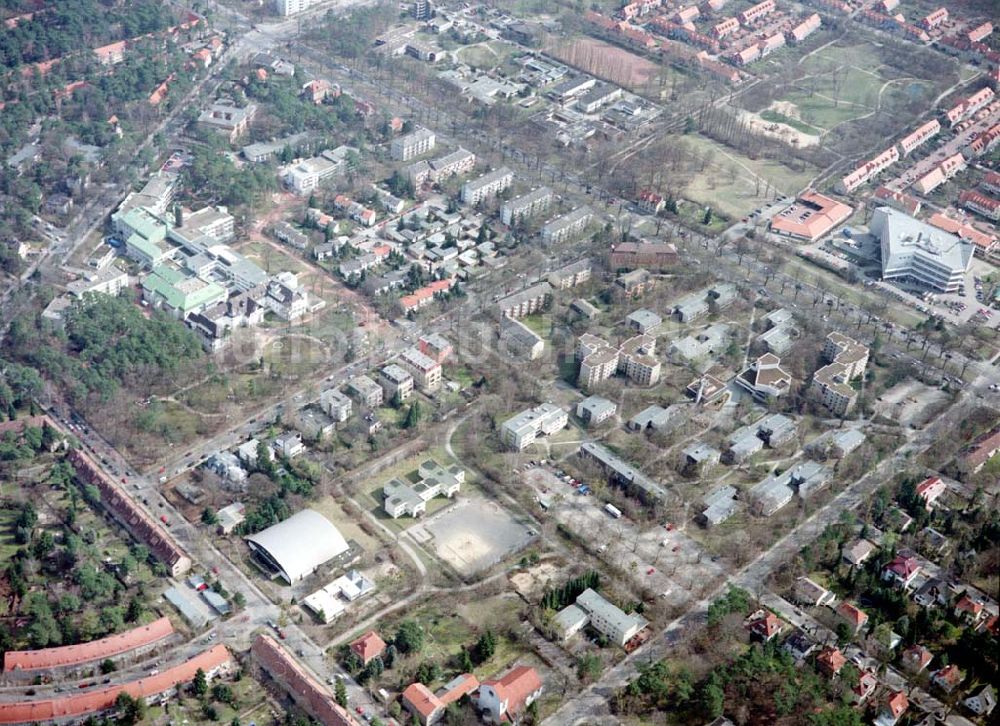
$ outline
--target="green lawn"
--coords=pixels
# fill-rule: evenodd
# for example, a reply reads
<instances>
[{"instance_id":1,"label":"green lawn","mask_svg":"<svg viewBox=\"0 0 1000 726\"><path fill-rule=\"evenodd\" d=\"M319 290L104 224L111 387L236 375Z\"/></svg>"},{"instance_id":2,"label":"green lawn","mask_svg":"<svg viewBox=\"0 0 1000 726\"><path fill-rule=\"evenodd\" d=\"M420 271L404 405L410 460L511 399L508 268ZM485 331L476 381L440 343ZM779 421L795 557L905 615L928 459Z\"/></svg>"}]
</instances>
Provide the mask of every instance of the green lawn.
<instances>
[{"instance_id":1,"label":"green lawn","mask_svg":"<svg viewBox=\"0 0 1000 726\"><path fill-rule=\"evenodd\" d=\"M456 52L460 60L465 63L476 68L487 69L498 67L508 60L517 50L517 48L501 41L492 41L462 48Z\"/></svg>"},{"instance_id":2,"label":"green lawn","mask_svg":"<svg viewBox=\"0 0 1000 726\"><path fill-rule=\"evenodd\" d=\"M448 366L446 363L445 372L445 377L457 383L463 389L473 384L474 380L472 375L468 369L464 366L460 365Z\"/></svg>"},{"instance_id":3,"label":"green lawn","mask_svg":"<svg viewBox=\"0 0 1000 726\"><path fill-rule=\"evenodd\" d=\"M710 161L705 172L694 175L682 193L685 198L702 205L709 205L715 210L736 219L741 218L764 202L763 194L765 190L763 183L758 196L754 175L758 175L771 183L773 189L787 195L793 195L802 190L818 172L816 167L796 161L802 168L797 170L775 160L765 159L751 159L709 139L696 135L689 135L684 138L691 150L699 154L708 153Z\"/></svg>"},{"instance_id":4,"label":"green lawn","mask_svg":"<svg viewBox=\"0 0 1000 726\"><path fill-rule=\"evenodd\" d=\"M18 517L19 511L8 509L0 509L0 563L7 563L20 547L15 541L15 533L14 520Z\"/></svg>"},{"instance_id":5,"label":"green lawn","mask_svg":"<svg viewBox=\"0 0 1000 726\"><path fill-rule=\"evenodd\" d=\"M298 273L308 269L302 262L265 242L252 241L239 246L238 251L256 263L269 274L276 274L280 272L287 271Z\"/></svg>"},{"instance_id":6,"label":"green lawn","mask_svg":"<svg viewBox=\"0 0 1000 726\"><path fill-rule=\"evenodd\" d=\"M871 299L865 292L851 285L838 276L801 259L796 257L788 260L785 272L794 276L796 271L791 268L797 269L802 280L811 284L821 283L827 286L831 292L850 304L858 306ZM926 319L910 308L890 300L886 315L896 323L904 327L910 328Z\"/></svg>"},{"instance_id":7,"label":"green lawn","mask_svg":"<svg viewBox=\"0 0 1000 726\"><path fill-rule=\"evenodd\" d=\"M877 72L881 62L878 49L867 43L847 47L830 46L806 58L802 64L808 75L797 84L799 89L779 100L794 104L798 109L802 123L829 130L837 125L870 113L875 107L880 89L887 79Z\"/></svg>"},{"instance_id":8,"label":"green lawn","mask_svg":"<svg viewBox=\"0 0 1000 726\"><path fill-rule=\"evenodd\" d=\"M547 315L540 314L523 317L520 321L540 337L548 339L551 328L550 322Z\"/></svg>"},{"instance_id":9,"label":"green lawn","mask_svg":"<svg viewBox=\"0 0 1000 726\"><path fill-rule=\"evenodd\" d=\"M289 377L296 377L308 375L324 364L328 362L330 354L326 346L312 339L294 335L283 337L270 343L264 350L262 356L272 375L277 375Z\"/></svg>"},{"instance_id":10,"label":"green lawn","mask_svg":"<svg viewBox=\"0 0 1000 726\"><path fill-rule=\"evenodd\" d=\"M874 106L845 103L842 98L838 103L835 96L828 96L825 92L821 91L811 95L806 92L794 92L787 95L783 100L796 106L803 122L811 127L806 133L815 133L816 128L828 130L842 123L853 120L870 113ZM873 104L877 96L877 91L870 97Z\"/></svg>"},{"instance_id":11,"label":"green lawn","mask_svg":"<svg viewBox=\"0 0 1000 726\"><path fill-rule=\"evenodd\" d=\"M805 134L815 135L823 130L796 119L787 116L771 109L766 109L758 115L765 121L787 125Z\"/></svg>"}]
</instances>

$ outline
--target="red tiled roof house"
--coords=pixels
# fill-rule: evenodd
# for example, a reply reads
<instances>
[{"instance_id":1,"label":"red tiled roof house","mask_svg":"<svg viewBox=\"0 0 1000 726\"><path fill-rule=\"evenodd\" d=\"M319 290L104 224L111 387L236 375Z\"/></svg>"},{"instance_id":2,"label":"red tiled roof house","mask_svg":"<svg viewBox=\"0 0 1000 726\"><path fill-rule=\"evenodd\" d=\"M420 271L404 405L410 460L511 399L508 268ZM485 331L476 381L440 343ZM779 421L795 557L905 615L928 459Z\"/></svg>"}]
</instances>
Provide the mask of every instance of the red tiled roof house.
<instances>
[{"instance_id":1,"label":"red tiled roof house","mask_svg":"<svg viewBox=\"0 0 1000 726\"><path fill-rule=\"evenodd\" d=\"M373 630L366 633L351 643L350 646L351 651L359 656L363 665L367 665L376 657L381 657L387 646L383 639Z\"/></svg>"}]
</instances>

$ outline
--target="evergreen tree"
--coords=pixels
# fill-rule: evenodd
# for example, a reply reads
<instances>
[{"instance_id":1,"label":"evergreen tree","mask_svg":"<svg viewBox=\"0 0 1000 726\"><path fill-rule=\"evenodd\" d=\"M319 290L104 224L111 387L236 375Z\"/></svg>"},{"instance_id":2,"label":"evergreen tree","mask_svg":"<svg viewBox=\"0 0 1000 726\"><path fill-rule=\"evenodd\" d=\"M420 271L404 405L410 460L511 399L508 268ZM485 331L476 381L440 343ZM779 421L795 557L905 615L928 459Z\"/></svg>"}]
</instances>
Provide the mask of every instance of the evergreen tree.
<instances>
[{"instance_id":1,"label":"evergreen tree","mask_svg":"<svg viewBox=\"0 0 1000 726\"><path fill-rule=\"evenodd\" d=\"M346 709L348 702L348 696L345 683L342 679L337 679L335 687L335 700L337 704Z\"/></svg>"},{"instance_id":2,"label":"evergreen tree","mask_svg":"<svg viewBox=\"0 0 1000 726\"><path fill-rule=\"evenodd\" d=\"M203 669L198 668L192 682L192 690L199 697L204 695L208 690L208 685L206 673Z\"/></svg>"}]
</instances>

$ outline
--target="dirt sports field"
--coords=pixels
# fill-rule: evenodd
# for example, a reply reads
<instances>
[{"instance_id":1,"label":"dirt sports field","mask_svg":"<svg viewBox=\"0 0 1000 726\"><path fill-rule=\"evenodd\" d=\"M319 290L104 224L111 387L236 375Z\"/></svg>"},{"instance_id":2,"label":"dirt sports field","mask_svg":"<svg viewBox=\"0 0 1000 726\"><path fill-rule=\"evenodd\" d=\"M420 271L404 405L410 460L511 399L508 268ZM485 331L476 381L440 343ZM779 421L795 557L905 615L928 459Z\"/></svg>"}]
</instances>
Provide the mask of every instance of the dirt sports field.
<instances>
[{"instance_id":1,"label":"dirt sports field","mask_svg":"<svg viewBox=\"0 0 1000 726\"><path fill-rule=\"evenodd\" d=\"M546 52L565 63L595 76L636 91L652 86L662 69L655 63L622 49L592 38L579 38L567 41L555 41L545 48Z\"/></svg>"},{"instance_id":2,"label":"dirt sports field","mask_svg":"<svg viewBox=\"0 0 1000 726\"><path fill-rule=\"evenodd\" d=\"M475 497L463 499L446 511L409 530L409 534L417 541L431 546L440 557L464 576L471 576L494 565L527 545L535 535L533 531L495 503Z\"/></svg>"}]
</instances>

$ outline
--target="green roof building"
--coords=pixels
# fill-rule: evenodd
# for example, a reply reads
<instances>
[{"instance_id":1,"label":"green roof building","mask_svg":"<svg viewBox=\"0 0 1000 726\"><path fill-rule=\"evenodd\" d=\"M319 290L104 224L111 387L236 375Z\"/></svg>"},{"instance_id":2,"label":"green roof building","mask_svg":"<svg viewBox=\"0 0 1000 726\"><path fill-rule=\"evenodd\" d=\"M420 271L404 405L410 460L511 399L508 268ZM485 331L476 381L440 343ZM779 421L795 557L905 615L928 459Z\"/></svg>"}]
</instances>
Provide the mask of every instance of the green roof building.
<instances>
[{"instance_id":1,"label":"green roof building","mask_svg":"<svg viewBox=\"0 0 1000 726\"><path fill-rule=\"evenodd\" d=\"M227 298L227 290L213 282L207 282L196 277L187 275L176 269L158 264L142 282L143 296L151 305L169 310L177 317L182 318L193 312L197 312L213 304L223 301Z\"/></svg>"},{"instance_id":2,"label":"green roof building","mask_svg":"<svg viewBox=\"0 0 1000 726\"><path fill-rule=\"evenodd\" d=\"M125 240L125 251L128 256L144 266L153 267L161 263L172 249L166 240L170 226L166 221L161 219L142 207L130 209L125 214L113 216L114 228Z\"/></svg>"}]
</instances>

